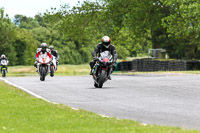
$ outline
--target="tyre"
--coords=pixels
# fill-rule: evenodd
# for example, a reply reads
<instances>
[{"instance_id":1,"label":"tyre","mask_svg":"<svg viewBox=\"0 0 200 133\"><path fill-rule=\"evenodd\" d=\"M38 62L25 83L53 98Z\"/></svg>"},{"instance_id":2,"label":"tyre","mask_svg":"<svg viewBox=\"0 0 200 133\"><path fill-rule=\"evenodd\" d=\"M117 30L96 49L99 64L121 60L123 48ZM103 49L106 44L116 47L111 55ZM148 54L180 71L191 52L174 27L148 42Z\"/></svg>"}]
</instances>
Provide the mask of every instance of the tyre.
<instances>
[{"instance_id":1,"label":"tyre","mask_svg":"<svg viewBox=\"0 0 200 133\"><path fill-rule=\"evenodd\" d=\"M44 81L42 75L40 78L41 81Z\"/></svg>"},{"instance_id":2,"label":"tyre","mask_svg":"<svg viewBox=\"0 0 200 133\"><path fill-rule=\"evenodd\" d=\"M6 77L6 73L4 68L2 72L2 77Z\"/></svg>"},{"instance_id":3,"label":"tyre","mask_svg":"<svg viewBox=\"0 0 200 133\"><path fill-rule=\"evenodd\" d=\"M46 71L46 67L44 66L43 65L42 70L40 80L43 81L45 81Z\"/></svg>"},{"instance_id":4,"label":"tyre","mask_svg":"<svg viewBox=\"0 0 200 133\"><path fill-rule=\"evenodd\" d=\"M96 88L98 88L98 85L95 81L94 86Z\"/></svg>"},{"instance_id":5,"label":"tyre","mask_svg":"<svg viewBox=\"0 0 200 133\"><path fill-rule=\"evenodd\" d=\"M51 66L50 69L51 69L50 76L53 77L54 75L54 66Z\"/></svg>"},{"instance_id":6,"label":"tyre","mask_svg":"<svg viewBox=\"0 0 200 133\"><path fill-rule=\"evenodd\" d=\"M105 80L106 75L106 71L104 70L102 70L100 75L99 79L98 83L99 81L99 86L97 87L102 88L103 84Z\"/></svg>"}]
</instances>

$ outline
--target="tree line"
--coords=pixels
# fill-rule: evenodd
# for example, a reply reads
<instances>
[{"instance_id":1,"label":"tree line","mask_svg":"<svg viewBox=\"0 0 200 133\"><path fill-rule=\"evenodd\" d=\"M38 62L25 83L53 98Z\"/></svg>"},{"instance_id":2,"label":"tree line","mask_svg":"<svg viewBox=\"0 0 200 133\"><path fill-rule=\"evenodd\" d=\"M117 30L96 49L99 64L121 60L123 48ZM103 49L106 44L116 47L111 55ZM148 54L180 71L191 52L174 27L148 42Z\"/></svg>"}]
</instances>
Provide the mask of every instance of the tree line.
<instances>
[{"instance_id":1,"label":"tree line","mask_svg":"<svg viewBox=\"0 0 200 133\"><path fill-rule=\"evenodd\" d=\"M67 5L63 5L58 9L53 8L45 13L41 14L36 14L33 18L24 16L16 13L14 20L11 20L4 12L3 8L0 9L0 54L4 53L9 59L11 65L32 65L34 62L34 58L35 50L39 47L42 42L46 42L48 46L53 45L55 49L59 52L61 64L77 64L88 63L92 58L91 54L96 45L100 42L102 36L107 35L111 37L111 41L116 47L119 58L124 59L127 57L134 57L148 54L147 53L149 48L165 48L170 58L179 59L200 59L200 2L197 0L100 0L92 1L88 0L72 8Z\"/></svg>"}]
</instances>

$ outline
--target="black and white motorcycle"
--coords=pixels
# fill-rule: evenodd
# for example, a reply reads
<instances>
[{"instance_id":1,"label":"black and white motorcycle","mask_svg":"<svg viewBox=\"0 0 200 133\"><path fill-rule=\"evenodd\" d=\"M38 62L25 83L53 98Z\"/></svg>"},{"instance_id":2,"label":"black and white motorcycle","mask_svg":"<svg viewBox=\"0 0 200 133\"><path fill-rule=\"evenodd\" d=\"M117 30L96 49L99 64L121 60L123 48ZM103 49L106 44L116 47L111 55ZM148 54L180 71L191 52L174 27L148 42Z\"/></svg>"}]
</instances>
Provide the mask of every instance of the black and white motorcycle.
<instances>
[{"instance_id":1,"label":"black and white motorcycle","mask_svg":"<svg viewBox=\"0 0 200 133\"><path fill-rule=\"evenodd\" d=\"M113 62L113 61L111 53L109 51L105 51L101 53L100 54L100 58L99 56L96 60L96 63L93 68L92 73L92 74L94 81L94 86L97 88L102 88L103 84L108 80L108 78L110 75L112 71L113 67L112 68Z\"/></svg>"},{"instance_id":2,"label":"black and white motorcycle","mask_svg":"<svg viewBox=\"0 0 200 133\"><path fill-rule=\"evenodd\" d=\"M1 60L1 69L2 77L6 77L6 73L8 72L7 69L8 65L8 61L6 60Z\"/></svg>"}]
</instances>

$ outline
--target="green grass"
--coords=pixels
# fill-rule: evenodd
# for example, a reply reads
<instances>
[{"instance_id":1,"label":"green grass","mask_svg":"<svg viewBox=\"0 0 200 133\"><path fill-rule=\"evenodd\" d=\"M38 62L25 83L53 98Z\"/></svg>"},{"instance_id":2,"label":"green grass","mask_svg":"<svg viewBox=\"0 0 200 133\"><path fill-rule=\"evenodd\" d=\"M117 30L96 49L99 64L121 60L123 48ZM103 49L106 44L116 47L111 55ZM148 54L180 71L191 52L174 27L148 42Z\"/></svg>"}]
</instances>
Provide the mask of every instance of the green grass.
<instances>
[{"instance_id":1,"label":"green grass","mask_svg":"<svg viewBox=\"0 0 200 133\"><path fill-rule=\"evenodd\" d=\"M89 112L82 110L74 110L66 106L58 104L53 104L34 97L27 94L22 91L15 88L4 83L4 82L0 81L0 133L7 133L200 133L199 131L193 130L187 130L179 128L173 127L164 127L153 125L149 125L145 126L137 122L129 120L120 120L113 118L108 118L102 117L94 113Z\"/></svg>"},{"instance_id":2,"label":"green grass","mask_svg":"<svg viewBox=\"0 0 200 133\"><path fill-rule=\"evenodd\" d=\"M59 75L68 76L68 75L72 76L85 75L89 75L90 70L90 66L88 64L85 64L81 65L59 65L58 69L55 73L55 75ZM7 76L38 76L38 73L34 72L36 71L36 68L32 66L11 66L13 67L9 67L9 74L8 72ZM115 74L119 75L122 74L127 74L131 75L140 74L200 74L200 71L165 71L147 72L127 72L117 71L112 74Z\"/></svg>"},{"instance_id":3,"label":"green grass","mask_svg":"<svg viewBox=\"0 0 200 133\"><path fill-rule=\"evenodd\" d=\"M90 69L90 68L89 64L84 64L82 65L60 65L59 64L58 69L55 73L55 75L75 75L73 76L80 75L89 75ZM9 74L8 72L7 76L38 76L38 73L36 72L36 68L32 66L11 66L13 67L9 67Z\"/></svg>"}]
</instances>

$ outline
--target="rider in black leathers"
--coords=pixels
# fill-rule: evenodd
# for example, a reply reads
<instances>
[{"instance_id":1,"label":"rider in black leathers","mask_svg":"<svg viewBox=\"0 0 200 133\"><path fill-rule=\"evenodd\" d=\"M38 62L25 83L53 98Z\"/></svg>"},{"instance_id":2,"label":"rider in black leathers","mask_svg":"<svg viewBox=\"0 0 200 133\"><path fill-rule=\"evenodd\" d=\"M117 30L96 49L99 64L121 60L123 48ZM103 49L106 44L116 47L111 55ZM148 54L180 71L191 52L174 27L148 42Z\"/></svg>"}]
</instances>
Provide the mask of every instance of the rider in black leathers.
<instances>
[{"instance_id":1,"label":"rider in black leathers","mask_svg":"<svg viewBox=\"0 0 200 133\"><path fill-rule=\"evenodd\" d=\"M49 47L49 48L51 52L52 55L56 57L56 63L57 67L59 63L59 56L57 51L53 49L55 48L52 46Z\"/></svg>"},{"instance_id":2,"label":"rider in black leathers","mask_svg":"<svg viewBox=\"0 0 200 133\"><path fill-rule=\"evenodd\" d=\"M115 70L116 66L117 57L118 57L117 55L115 46L111 44L110 38L108 36L104 36L102 39L102 42L98 44L92 54L93 55L93 59L90 63L91 70L90 75L92 75L92 71L94 64L95 66L97 55L98 57L100 53L106 51L110 51L111 55L112 53L113 59L113 71ZM107 77L110 79L111 81L111 77Z\"/></svg>"}]
</instances>

